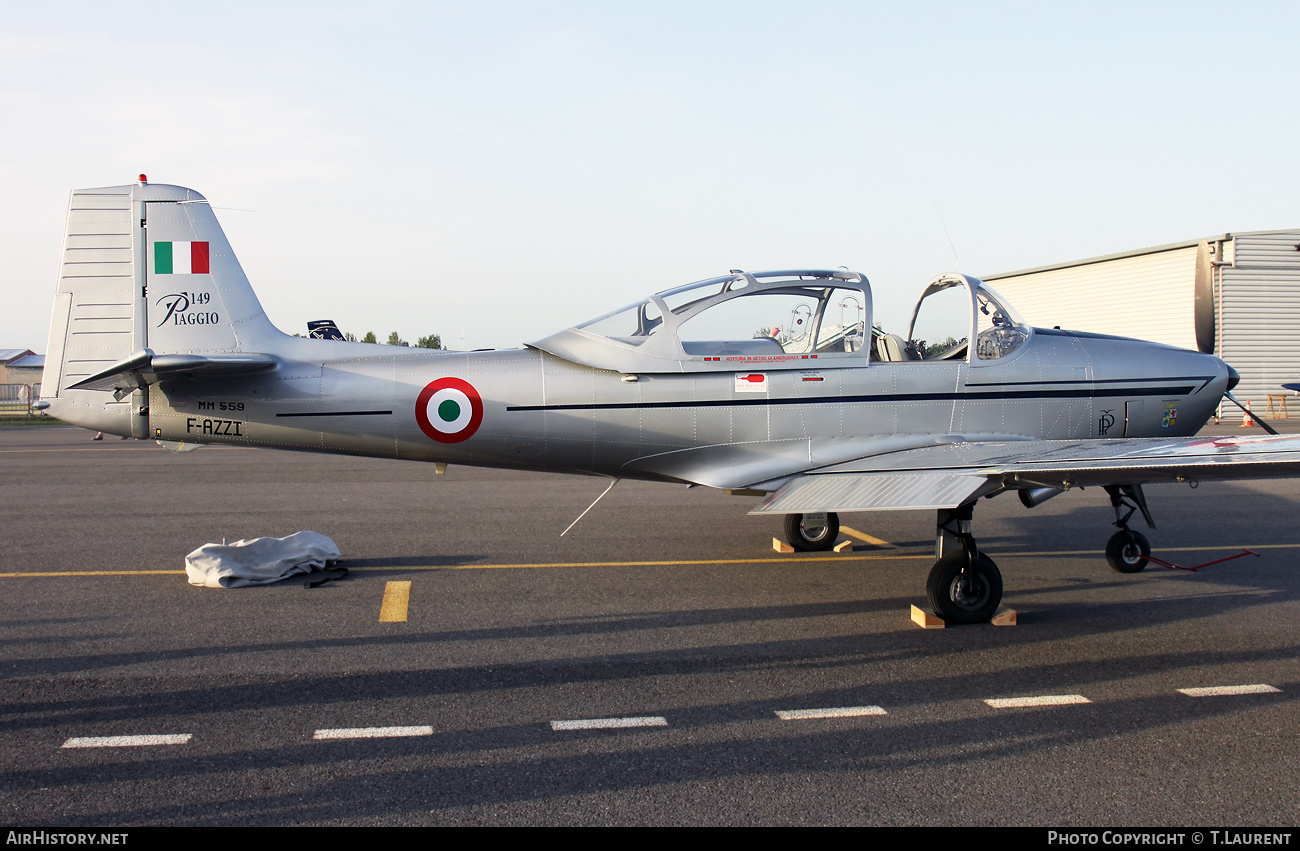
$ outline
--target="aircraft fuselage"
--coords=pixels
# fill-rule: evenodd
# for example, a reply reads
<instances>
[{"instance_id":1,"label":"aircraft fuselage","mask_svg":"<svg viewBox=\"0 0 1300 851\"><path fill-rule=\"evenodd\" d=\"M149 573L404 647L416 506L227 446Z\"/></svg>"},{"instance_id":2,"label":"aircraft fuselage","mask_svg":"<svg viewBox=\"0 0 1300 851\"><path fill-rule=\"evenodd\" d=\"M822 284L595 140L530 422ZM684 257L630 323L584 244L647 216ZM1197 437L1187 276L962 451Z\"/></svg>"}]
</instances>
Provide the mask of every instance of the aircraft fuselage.
<instances>
[{"instance_id":1,"label":"aircraft fuselage","mask_svg":"<svg viewBox=\"0 0 1300 851\"><path fill-rule=\"evenodd\" d=\"M680 481L696 459L707 457L712 469L722 454L731 458L738 477L710 484L739 488L765 480L762 469L745 466L756 456L769 457L775 447L835 464L835 442L870 439L885 452L948 441L963 435L997 436L1012 440L1179 436L1193 434L1215 410L1227 384L1227 369L1217 358L1144 342L1038 330L1017 356L997 365L972 366L964 360L781 369L626 375L576 364L534 349L448 353L286 337L276 370L258 375L194 381L184 378L151 386L144 412L136 401L135 434L146 421L147 436L170 441L240 444L440 462ZM456 429L456 412L446 408L445 431L437 431L436 408L418 404L423 390L448 378L472 389L482 410ZM747 388L745 375L763 376L760 389ZM463 407L468 391L461 388L450 408Z\"/></svg>"}]
</instances>

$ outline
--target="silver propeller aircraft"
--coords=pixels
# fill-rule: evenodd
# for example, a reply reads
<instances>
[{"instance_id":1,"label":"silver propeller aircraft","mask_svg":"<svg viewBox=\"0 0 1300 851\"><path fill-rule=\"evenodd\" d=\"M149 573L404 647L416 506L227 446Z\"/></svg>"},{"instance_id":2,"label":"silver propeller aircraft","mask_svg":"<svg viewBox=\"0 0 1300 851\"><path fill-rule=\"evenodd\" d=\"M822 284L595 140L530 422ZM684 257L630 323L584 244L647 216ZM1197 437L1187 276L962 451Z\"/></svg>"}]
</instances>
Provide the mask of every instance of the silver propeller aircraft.
<instances>
[{"instance_id":1,"label":"silver propeller aircraft","mask_svg":"<svg viewBox=\"0 0 1300 851\"><path fill-rule=\"evenodd\" d=\"M845 269L731 273L671 289L515 349L463 353L425 350L286 335L268 321L206 199L190 189L146 182L72 192L40 406L60 419L103 432L156 440L173 449L211 442L701 485L765 498L750 514L784 514L786 537L799 550L828 550L838 537L838 513L907 509L937 510L936 559L926 589L935 614L955 623L988 620L1002 600L1002 576L970 532L976 500L1014 490L1031 507L1072 486L1102 485L1110 496L1119 529L1106 548L1109 563L1122 573L1142 570L1151 551L1147 539L1126 523L1136 510L1153 526L1142 490L1144 482L1296 475L1300 438L1192 439L1239 377L1218 357L1137 340L1027 326L1005 300L977 278L956 274L937 276L923 291L905 338L873 327L871 286L863 275Z\"/></svg>"}]
</instances>

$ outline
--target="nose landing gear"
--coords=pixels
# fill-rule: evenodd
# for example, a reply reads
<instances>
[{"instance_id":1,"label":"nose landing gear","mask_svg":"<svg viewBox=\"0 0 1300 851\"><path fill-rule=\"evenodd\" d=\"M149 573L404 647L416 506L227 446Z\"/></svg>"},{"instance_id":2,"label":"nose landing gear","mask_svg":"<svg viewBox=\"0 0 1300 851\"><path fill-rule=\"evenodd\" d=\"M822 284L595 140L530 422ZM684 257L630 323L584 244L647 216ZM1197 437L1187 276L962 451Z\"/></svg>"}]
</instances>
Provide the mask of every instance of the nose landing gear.
<instances>
[{"instance_id":1,"label":"nose landing gear","mask_svg":"<svg viewBox=\"0 0 1300 851\"><path fill-rule=\"evenodd\" d=\"M1125 528L1113 535L1109 540L1106 547L1106 559L1111 568L1120 573L1134 573L1142 571L1148 565L1151 549L1148 539L1140 533Z\"/></svg>"},{"instance_id":2,"label":"nose landing gear","mask_svg":"<svg viewBox=\"0 0 1300 851\"><path fill-rule=\"evenodd\" d=\"M1120 573L1135 573L1143 570L1147 565L1152 550L1146 536L1129 528L1128 521L1135 512L1140 511L1149 528L1155 528L1140 485L1129 485L1111 485L1105 486L1115 512L1116 520L1115 524L1120 530L1109 539L1106 548L1106 559L1111 568Z\"/></svg>"}]
</instances>

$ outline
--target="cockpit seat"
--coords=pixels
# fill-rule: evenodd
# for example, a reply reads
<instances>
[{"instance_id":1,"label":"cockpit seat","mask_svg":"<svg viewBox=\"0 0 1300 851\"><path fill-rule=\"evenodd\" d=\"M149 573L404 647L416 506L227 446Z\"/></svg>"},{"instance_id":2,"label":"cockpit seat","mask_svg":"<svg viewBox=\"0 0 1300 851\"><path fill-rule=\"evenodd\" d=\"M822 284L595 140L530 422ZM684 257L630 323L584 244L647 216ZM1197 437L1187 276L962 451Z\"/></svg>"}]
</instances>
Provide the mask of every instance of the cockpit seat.
<instances>
[{"instance_id":1,"label":"cockpit seat","mask_svg":"<svg viewBox=\"0 0 1300 851\"><path fill-rule=\"evenodd\" d=\"M911 360L908 354L905 342L900 336L893 334L883 334L879 339L878 348L882 356L882 360L893 362L898 362Z\"/></svg>"}]
</instances>

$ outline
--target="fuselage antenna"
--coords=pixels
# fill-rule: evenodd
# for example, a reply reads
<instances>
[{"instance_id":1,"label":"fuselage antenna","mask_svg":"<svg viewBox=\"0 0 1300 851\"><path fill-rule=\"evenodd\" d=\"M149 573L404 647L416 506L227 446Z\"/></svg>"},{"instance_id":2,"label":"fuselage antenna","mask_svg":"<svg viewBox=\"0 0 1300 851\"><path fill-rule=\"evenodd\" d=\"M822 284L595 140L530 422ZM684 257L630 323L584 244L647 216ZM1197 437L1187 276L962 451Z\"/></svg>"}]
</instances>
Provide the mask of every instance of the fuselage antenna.
<instances>
[{"instance_id":1,"label":"fuselage antenna","mask_svg":"<svg viewBox=\"0 0 1300 851\"><path fill-rule=\"evenodd\" d=\"M936 214L940 221L942 229L943 229L954 257L954 263L953 272L959 271L960 264L957 252L948 230L938 207L937 202L932 201Z\"/></svg>"},{"instance_id":2,"label":"fuselage antenna","mask_svg":"<svg viewBox=\"0 0 1300 851\"><path fill-rule=\"evenodd\" d=\"M599 502L606 496L621 479L617 478L612 478L609 485L584 511L559 535L562 537L569 531Z\"/></svg>"}]
</instances>

